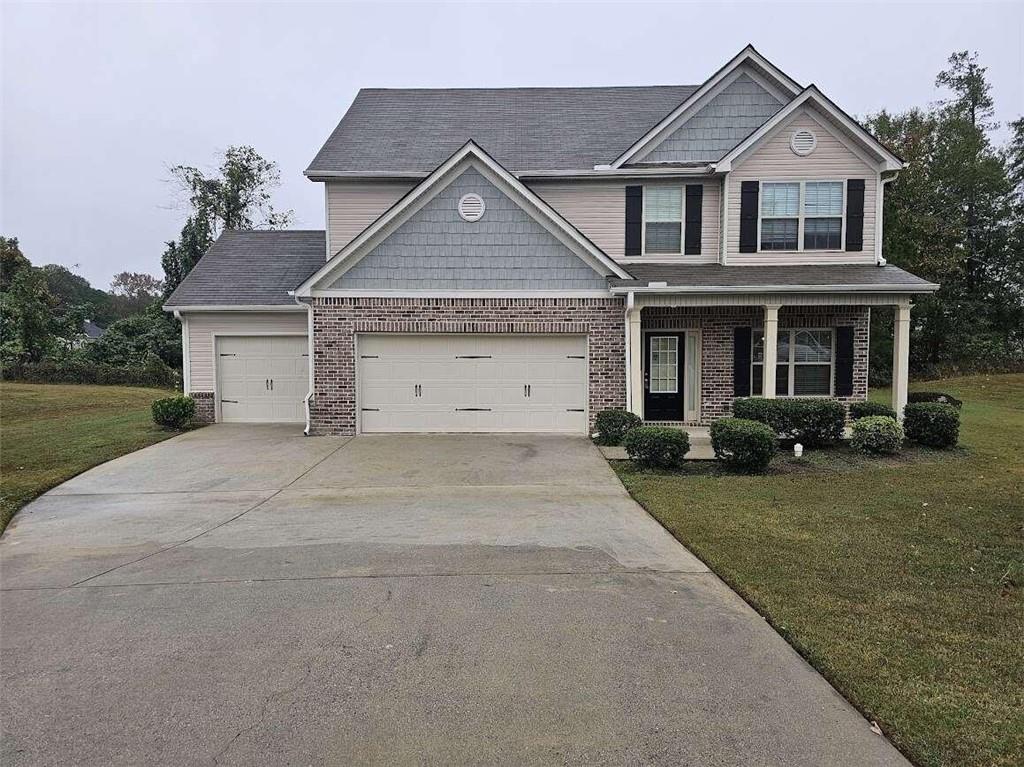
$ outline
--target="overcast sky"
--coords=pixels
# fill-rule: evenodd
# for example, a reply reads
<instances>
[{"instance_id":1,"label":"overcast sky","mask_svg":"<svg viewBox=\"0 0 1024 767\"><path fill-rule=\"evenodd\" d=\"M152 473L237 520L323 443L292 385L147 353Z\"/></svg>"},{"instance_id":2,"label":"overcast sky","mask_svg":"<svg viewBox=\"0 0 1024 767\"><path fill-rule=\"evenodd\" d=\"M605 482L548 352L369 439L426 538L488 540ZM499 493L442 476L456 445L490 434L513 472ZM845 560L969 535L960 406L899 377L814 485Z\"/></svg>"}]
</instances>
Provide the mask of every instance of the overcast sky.
<instances>
[{"instance_id":1,"label":"overcast sky","mask_svg":"<svg viewBox=\"0 0 1024 767\"><path fill-rule=\"evenodd\" d=\"M161 275L159 259L165 241L176 237L185 216L168 181L167 166L180 163L211 167L226 146L247 143L280 165L282 179L275 205L294 209L296 228L323 228L323 191L301 174L361 87L698 84L749 42L800 83L814 83L849 112L858 115L925 104L935 99L934 77L954 49L977 49L993 83L998 119L1004 122L1024 113L1024 3L803 5L662 3L525 5L471 3L462 5L232 4L14 4L0 0L2 55L0 234L17 237L32 263L63 263L105 289L114 273L125 269Z\"/></svg>"}]
</instances>

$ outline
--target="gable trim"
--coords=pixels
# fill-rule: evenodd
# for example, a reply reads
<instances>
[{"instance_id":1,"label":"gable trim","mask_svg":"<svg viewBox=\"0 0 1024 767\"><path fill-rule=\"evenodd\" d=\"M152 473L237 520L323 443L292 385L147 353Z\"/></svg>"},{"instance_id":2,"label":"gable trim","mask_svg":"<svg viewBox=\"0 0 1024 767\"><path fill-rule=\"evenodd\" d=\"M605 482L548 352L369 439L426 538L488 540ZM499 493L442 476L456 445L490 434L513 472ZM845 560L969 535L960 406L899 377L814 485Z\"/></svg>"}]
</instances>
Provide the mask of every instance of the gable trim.
<instances>
[{"instance_id":1,"label":"gable trim","mask_svg":"<svg viewBox=\"0 0 1024 767\"><path fill-rule=\"evenodd\" d=\"M883 171L901 170L905 165L904 161L889 150L865 129L826 97L812 84L724 156L715 166L717 173L729 172L741 159L745 153L773 133L776 128L802 108L813 106L848 132L860 143L862 148L875 155L875 164L880 165ZM863 158L863 152L854 147L849 148Z\"/></svg>"},{"instance_id":2,"label":"gable trim","mask_svg":"<svg viewBox=\"0 0 1024 767\"><path fill-rule=\"evenodd\" d=\"M471 140L445 161L440 166L351 241L321 268L289 294L296 296L309 296L322 282L336 280L438 194L466 168L473 167L536 220L586 263L597 272L629 279L629 274L591 242L541 198L505 169Z\"/></svg>"},{"instance_id":3,"label":"gable trim","mask_svg":"<svg viewBox=\"0 0 1024 767\"><path fill-rule=\"evenodd\" d=\"M740 67L744 64L751 63L764 70L780 83L781 89L768 90L783 102L797 95L803 90L801 86L761 55L752 45L748 45L715 73L689 97L611 163L611 168L615 169L648 153L667 135L679 126L680 118L688 117L700 107L704 106L704 101L717 95L717 91L726 86L739 76ZM747 71L763 88L767 85L765 79L753 71Z\"/></svg>"}]
</instances>

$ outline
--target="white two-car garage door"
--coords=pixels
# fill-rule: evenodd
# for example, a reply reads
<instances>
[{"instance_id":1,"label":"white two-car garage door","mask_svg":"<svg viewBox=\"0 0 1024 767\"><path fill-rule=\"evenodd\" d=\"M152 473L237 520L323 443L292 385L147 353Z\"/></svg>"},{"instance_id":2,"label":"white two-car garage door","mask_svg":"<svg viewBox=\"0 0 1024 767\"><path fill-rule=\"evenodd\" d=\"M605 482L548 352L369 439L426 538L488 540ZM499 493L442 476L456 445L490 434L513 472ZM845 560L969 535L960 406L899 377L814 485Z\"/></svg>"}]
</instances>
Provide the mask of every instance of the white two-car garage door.
<instances>
[{"instance_id":1,"label":"white two-car garage door","mask_svg":"<svg viewBox=\"0 0 1024 767\"><path fill-rule=\"evenodd\" d=\"M306 336L266 336L221 336L216 339L217 382L221 421L230 422L270 423L275 422L305 422L304 399L309 389L308 366L308 345Z\"/></svg>"},{"instance_id":2,"label":"white two-car garage door","mask_svg":"<svg viewBox=\"0 0 1024 767\"><path fill-rule=\"evenodd\" d=\"M359 335L358 340L359 403L362 432L587 432L588 365L586 336L512 335Z\"/></svg>"}]
</instances>

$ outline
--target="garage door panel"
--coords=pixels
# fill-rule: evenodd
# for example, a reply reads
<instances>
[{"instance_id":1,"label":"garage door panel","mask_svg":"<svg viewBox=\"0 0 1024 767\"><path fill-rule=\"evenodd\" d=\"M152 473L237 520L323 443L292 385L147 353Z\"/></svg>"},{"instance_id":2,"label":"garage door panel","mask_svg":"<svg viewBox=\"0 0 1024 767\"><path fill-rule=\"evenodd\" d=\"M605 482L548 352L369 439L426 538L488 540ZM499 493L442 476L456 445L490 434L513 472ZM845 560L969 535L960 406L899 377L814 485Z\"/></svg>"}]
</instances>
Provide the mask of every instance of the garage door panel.
<instances>
[{"instance_id":1,"label":"garage door panel","mask_svg":"<svg viewBox=\"0 0 1024 767\"><path fill-rule=\"evenodd\" d=\"M304 399L308 390L308 345L306 336L226 336L217 338L217 373L220 419L229 422L302 422L305 417Z\"/></svg>"},{"instance_id":2,"label":"garage door panel","mask_svg":"<svg viewBox=\"0 0 1024 767\"><path fill-rule=\"evenodd\" d=\"M583 433L587 430L587 341L585 336L451 335L372 335L359 337L359 388L361 427L365 432L384 431L553 431Z\"/></svg>"}]
</instances>

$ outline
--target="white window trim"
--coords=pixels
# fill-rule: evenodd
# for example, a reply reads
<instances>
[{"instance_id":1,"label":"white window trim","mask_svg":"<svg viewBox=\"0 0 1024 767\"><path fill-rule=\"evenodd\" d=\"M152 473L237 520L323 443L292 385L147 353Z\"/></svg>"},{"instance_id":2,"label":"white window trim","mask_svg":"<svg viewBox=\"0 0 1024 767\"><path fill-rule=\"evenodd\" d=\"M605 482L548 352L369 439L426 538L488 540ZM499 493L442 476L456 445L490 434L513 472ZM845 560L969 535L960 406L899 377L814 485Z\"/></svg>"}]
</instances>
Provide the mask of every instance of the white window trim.
<instances>
[{"instance_id":1,"label":"white window trim","mask_svg":"<svg viewBox=\"0 0 1024 767\"><path fill-rule=\"evenodd\" d=\"M840 253L845 252L846 236L847 179L830 178L812 179L772 179L759 181L758 195L757 254L787 254L803 252L812 253ZM808 216L804 215L805 186L807 182L814 183L840 183L842 187L841 220L840 247L836 249L804 249L804 221L808 218L836 218L836 216ZM771 250L762 249L762 222L763 218L761 204L764 184L799 184L798 212L796 216L768 216L769 219L797 219L798 223L797 242L797 249Z\"/></svg>"},{"instance_id":2,"label":"white window trim","mask_svg":"<svg viewBox=\"0 0 1024 767\"><path fill-rule=\"evenodd\" d=\"M798 327L800 328L780 329L777 334L781 337L784 333L789 335L789 356L787 360L777 360L777 365L785 365L789 368L787 393L782 395L776 394L776 397L799 399L817 399L835 397L836 331L835 327ZM829 383L829 390L827 394L818 394L798 395L794 394L795 384L795 376L792 370L797 366L820 366L826 364L819 362L795 362L795 334L801 331L821 332L826 331L830 332L831 345ZM760 365L763 371L763 362L754 362L752 342L751 365L751 385L753 385L753 375L754 367ZM760 395L753 395L763 397L766 383L764 372L762 374L762 391ZM764 328L753 328L753 332L763 334ZM773 373L772 384L774 385L775 378Z\"/></svg>"},{"instance_id":3,"label":"white window trim","mask_svg":"<svg viewBox=\"0 0 1024 767\"><path fill-rule=\"evenodd\" d=\"M643 192L641 244L641 257L672 257L684 255L685 251L685 230L686 184L652 184L643 186ZM648 209L647 200L647 192L648 188L678 188L680 192L680 247L678 252L666 252L648 253L646 243L647 213ZM655 223L668 223L666 222L651 222Z\"/></svg>"}]
</instances>

